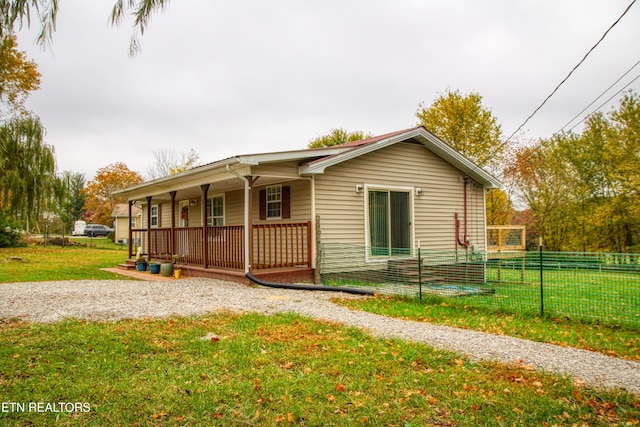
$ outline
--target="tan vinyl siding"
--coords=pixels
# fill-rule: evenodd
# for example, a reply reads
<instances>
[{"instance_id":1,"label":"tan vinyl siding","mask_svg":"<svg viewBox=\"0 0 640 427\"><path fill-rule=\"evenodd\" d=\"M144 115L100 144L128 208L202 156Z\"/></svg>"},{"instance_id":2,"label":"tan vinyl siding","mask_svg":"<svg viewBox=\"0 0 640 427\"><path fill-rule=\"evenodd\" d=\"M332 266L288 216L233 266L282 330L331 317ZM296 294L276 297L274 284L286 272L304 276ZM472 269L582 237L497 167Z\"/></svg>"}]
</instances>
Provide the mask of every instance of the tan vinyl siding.
<instances>
[{"instance_id":1,"label":"tan vinyl siding","mask_svg":"<svg viewBox=\"0 0 640 427\"><path fill-rule=\"evenodd\" d=\"M244 225L244 189L225 193L225 225Z\"/></svg>"},{"instance_id":2,"label":"tan vinyl siding","mask_svg":"<svg viewBox=\"0 0 640 427\"><path fill-rule=\"evenodd\" d=\"M321 222L321 237L323 243L335 242L365 245L365 193L356 193L356 184L386 188L421 188L423 192L419 197L412 192L414 219L414 248L419 240L423 249L455 249L455 228L454 213L457 212L461 221L461 235L464 228L464 188L463 173L429 151L423 145L408 143L399 143L328 168L316 178L316 210ZM472 244L479 249L484 249L484 218L483 187L471 182L468 187L468 232Z\"/></svg>"}]
</instances>

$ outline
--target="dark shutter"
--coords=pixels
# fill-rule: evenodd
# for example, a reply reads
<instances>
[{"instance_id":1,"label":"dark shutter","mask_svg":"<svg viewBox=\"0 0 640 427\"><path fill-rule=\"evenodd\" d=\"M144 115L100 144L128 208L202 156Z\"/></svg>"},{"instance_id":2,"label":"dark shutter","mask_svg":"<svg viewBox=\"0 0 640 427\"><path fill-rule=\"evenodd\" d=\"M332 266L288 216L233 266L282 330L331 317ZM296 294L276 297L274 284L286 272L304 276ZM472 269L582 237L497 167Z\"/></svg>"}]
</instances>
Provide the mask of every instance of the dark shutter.
<instances>
[{"instance_id":1,"label":"dark shutter","mask_svg":"<svg viewBox=\"0 0 640 427\"><path fill-rule=\"evenodd\" d=\"M290 195L291 191L290 190L290 186L282 186L282 206L281 204L282 211L281 213L282 219L287 219L291 217L291 204L290 200L291 196Z\"/></svg>"},{"instance_id":2,"label":"dark shutter","mask_svg":"<svg viewBox=\"0 0 640 427\"><path fill-rule=\"evenodd\" d=\"M266 189L263 189L259 191L259 216L260 220L266 220L267 212L267 205L266 198L267 200L266 193Z\"/></svg>"}]
</instances>

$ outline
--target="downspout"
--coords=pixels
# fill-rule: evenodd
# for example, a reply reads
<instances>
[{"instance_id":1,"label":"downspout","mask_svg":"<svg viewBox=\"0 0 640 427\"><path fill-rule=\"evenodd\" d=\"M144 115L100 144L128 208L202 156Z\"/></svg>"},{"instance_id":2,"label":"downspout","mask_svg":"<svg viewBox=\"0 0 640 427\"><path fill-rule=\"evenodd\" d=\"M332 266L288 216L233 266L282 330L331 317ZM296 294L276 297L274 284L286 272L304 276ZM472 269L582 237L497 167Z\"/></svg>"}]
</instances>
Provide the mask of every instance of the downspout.
<instances>
[{"instance_id":1,"label":"downspout","mask_svg":"<svg viewBox=\"0 0 640 427\"><path fill-rule=\"evenodd\" d=\"M464 176L464 209L463 213L464 219L464 234L462 240L460 238L460 221L458 218L458 214L457 211L454 215L455 221L456 239L456 243L466 248L469 244L467 224L467 200L468 184L469 180L468 176Z\"/></svg>"},{"instance_id":2,"label":"downspout","mask_svg":"<svg viewBox=\"0 0 640 427\"><path fill-rule=\"evenodd\" d=\"M245 269L245 274L250 273L250 262L251 264L250 255L250 233L252 232L249 217L250 212L249 211L250 200L249 198L251 189L249 180L245 176L241 175L227 164L226 167L227 171L233 175L234 175L243 181L245 185L244 200L244 247Z\"/></svg>"}]
</instances>

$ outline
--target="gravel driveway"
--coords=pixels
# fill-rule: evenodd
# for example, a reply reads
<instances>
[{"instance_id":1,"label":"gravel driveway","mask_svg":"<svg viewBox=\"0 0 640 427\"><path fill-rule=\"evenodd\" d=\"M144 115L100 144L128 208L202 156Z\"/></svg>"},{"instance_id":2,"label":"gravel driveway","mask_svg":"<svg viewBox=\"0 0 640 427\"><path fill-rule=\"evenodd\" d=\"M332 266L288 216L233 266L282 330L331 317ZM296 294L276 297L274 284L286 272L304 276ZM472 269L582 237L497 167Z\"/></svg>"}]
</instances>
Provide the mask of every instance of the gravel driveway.
<instances>
[{"instance_id":1,"label":"gravel driveway","mask_svg":"<svg viewBox=\"0 0 640 427\"><path fill-rule=\"evenodd\" d=\"M611 357L584 350L534 342L511 337L391 318L353 310L331 303L329 299L338 295L356 298L360 296L330 292L300 291L247 286L230 282L210 279L182 279L178 281L137 281L121 280L99 281L66 281L0 284L0 318L19 318L39 322L54 322L68 317L96 320L110 320L139 317L187 316L222 310L271 314L278 312L295 312L305 316L337 322L362 328L376 336L401 338L464 353L474 359L483 359L534 366L538 369L571 376L595 387L620 388L640 394L640 363Z\"/></svg>"}]
</instances>

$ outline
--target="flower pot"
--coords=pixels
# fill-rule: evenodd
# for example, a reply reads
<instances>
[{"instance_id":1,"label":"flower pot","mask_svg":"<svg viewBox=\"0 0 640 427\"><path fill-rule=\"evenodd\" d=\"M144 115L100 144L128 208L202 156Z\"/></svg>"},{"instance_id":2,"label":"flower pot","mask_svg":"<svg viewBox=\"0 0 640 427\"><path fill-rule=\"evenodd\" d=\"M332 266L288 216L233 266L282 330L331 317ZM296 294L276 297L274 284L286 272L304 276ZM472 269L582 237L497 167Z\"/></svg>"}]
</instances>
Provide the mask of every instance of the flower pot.
<instances>
[{"instance_id":1,"label":"flower pot","mask_svg":"<svg viewBox=\"0 0 640 427\"><path fill-rule=\"evenodd\" d=\"M181 270L179 269L174 269L173 273L175 278L178 279L181 277Z\"/></svg>"},{"instance_id":2,"label":"flower pot","mask_svg":"<svg viewBox=\"0 0 640 427\"><path fill-rule=\"evenodd\" d=\"M172 277L174 268L173 267L173 263L162 263L161 266L161 275L165 277Z\"/></svg>"},{"instance_id":3,"label":"flower pot","mask_svg":"<svg viewBox=\"0 0 640 427\"><path fill-rule=\"evenodd\" d=\"M146 261L144 262L136 262L136 270L142 272L146 271L147 267L147 265Z\"/></svg>"},{"instance_id":4,"label":"flower pot","mask_svg":"<svg viewBox=\"0 0 640 427\"><path fill-rule=\"evenodd\" d=\"M151 274L159 274L161 265L156 263L151 263L153 264L149 264L149 270Z\"/></svg>"}]
</instances>

